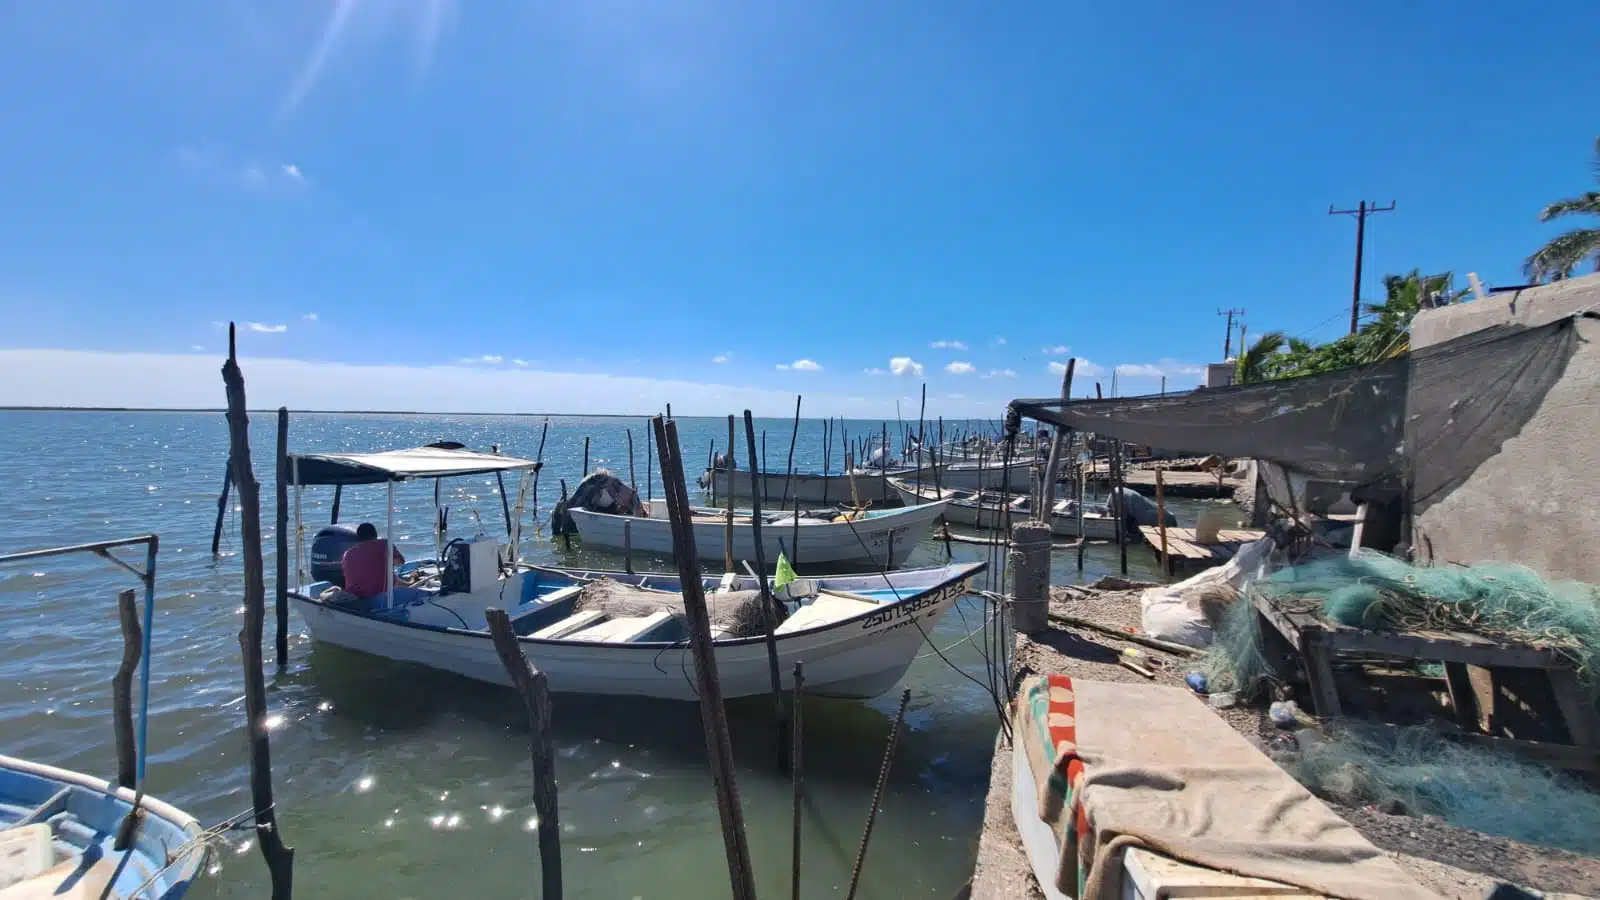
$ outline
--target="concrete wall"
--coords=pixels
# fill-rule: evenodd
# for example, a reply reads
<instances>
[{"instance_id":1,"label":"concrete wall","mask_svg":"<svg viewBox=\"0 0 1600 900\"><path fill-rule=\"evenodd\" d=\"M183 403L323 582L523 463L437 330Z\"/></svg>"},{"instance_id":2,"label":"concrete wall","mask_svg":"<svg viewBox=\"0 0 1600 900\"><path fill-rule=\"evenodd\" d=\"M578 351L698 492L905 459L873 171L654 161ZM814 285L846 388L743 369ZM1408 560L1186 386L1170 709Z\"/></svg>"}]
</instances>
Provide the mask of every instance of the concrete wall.
<instances>
[{"instance_id":1,"label":"concrete wall","mask_svg":"<svg viewBox=\"0 0 1600 900\"><path fill-rule=\"evenodd\" d=\"M1484 462L1465 484L1417 518L1413 544L1419 557L1441 562L1505 561L1528 565L1546 577L1600 583L1600 377L1600 320L1580 317L1577 326L1580 341L1564 375L1519 435L1505 443L1498 454ZM1412 326L1412 348L1426 347L1508 321L1536 327L1585 310L1600 311L1600 274L1519 291L1419 313Z\"/></svg>"}]
</instances>

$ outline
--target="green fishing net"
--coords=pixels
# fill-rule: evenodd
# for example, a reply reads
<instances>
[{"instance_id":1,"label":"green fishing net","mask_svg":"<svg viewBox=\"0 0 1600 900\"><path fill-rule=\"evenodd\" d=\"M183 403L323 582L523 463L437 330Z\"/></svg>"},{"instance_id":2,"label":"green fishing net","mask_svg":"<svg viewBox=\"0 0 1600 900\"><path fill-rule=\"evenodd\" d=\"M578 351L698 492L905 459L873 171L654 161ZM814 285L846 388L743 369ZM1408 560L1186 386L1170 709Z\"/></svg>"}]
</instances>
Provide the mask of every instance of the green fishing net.
<instances>
[{"instance_id":1,"label":"green fishing net","mask_svg":"<svg viewBox=\"0 0 1600 900\"><path fill-rule=\"evenodd\" d=\"M1327 740L1302 740L1299 756L1283 760L1286 769L1311 790L1342 804L1355 806L1399 800L1411 815L1437 815L1452 825L1529 843L1562 848L1585 854L1600 854L1600 797L1576 780L1489 750L1467 746L1443 738L1430 728L1364 728L1351 726L1339 729Z\"/></svg>"},{"instance_id":2,"label":"green fishing net","mask_svg":"<svg viewBox=\"0 0 1600 900\"><path fill-rule=\"evenodd\" d=\"M1570 659L1585 682L1596 688L1600 659L1600 587L1576 582L1547 582L1526 566L1503 563L1485 563L1469 566L1417 566L1375 551L1359 550L1352 555L1338 554L1284 569L1255 584L1254 589L1274 599L1280 608L1317 613L1327 621L1360 628L1423 631L1456 631L1472 633L1512 643L1551 648Z\"/></svg>"}]
</instances>

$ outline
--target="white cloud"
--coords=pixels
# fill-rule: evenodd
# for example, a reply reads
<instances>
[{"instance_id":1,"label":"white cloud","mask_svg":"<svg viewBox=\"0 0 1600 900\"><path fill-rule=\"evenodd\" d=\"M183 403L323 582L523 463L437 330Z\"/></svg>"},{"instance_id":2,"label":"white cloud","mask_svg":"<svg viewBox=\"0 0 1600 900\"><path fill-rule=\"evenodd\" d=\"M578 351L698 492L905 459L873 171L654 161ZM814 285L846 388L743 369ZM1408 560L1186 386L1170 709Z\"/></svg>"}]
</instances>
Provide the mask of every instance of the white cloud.
<instances>
[{"instance_id":1,"label":"white cloud","mask_svg":"<svg viewBox=\"0 0 1600 900\"><path fill-rule=\"evenodd\" d=\"M944 367L945 371L950 374L961 375L971 374L977 370L971 363L963 361L956 361L948 364Z\"/></svg>"},{"instance_id":2,"label":"white cloud","mask_svg":"<svg viewBox=\"0 0 1600 900\"><path fill-rule=\"evenodd\" d=\"M512 361L513 365L520 367L525 367L529 365L527 361L522 359L513 359Z\"/></svg>"},{"instance_id":3,"label":"white cloud","mask_svg":"<svg viewBox=\"0 0 1600 900\"><path fill-rule=\"evenodd\" d=\"M1074 371L1075 375L1080 375L1088 377L1095 377L1107 374L1107 370L1103 367L1086 359L1080 358L1076 360ZM1058 362L1050 362L1047 367L1050 374L1059 375L1064 374L1067 367L1066 363Z\"/></svg>"},{"instance_id":4,"label":"white cloud","mask_svg":"<svg viewBox=\"0 0 1600 900\"><path fill-rule=\"evenodd\" d=\"M871 376L879 376L888 374L887 370L880 368L871 367L863 369L863 374Z\"/></svg>"},{"instance_id":5,"label":"white cloud","mask_svg":"<svg viewBox=\"0 0 1600 900\"><path fill-rule=\"evenodd\" d=\"M994 369L979 377L982 378L995 378L999 377L1008 378L1014 378L1017 374L1014 370L1008 369Z\"/></svg>"},{"instance_id":6,"label":"white cloud","mask_svg":"<svg viewBox=\"0 0 1600 900\"><path fill-rule=\"evenodd\" d=\"M962 400L966 399L966 395L962 393L948 393L944 395L946 399L955 400Z\"/></svg>"},{"instance_id":7,"label":"white cloud","mask_svg":"<svg viewBox=\"0 0 1600 900\"><path fill-rule=\"evenodd\" d=\"M823 367L814 361L809 359L800 359L790 364L778 364L777 369L784 371L800 371L805 372L820 371Z\"/></svg>"},{"instance_id":8,"label":"white cloud","mask_svg":"<svg viewBox=\"0 0 1600 900\"><path fill-rule=\"evenodd\" d=\"M197 345L191 345L191 350L197 352L204 352L205 348L201 345L195 344Z\"/></svg>"},{"instance_id":9,"label":"white cloud","mask_svg":"<svg viewBox=\"0 0 1600 900\"><path fill-rule=\"evenodd\" d=\"M298 166L290 163L285 163L280 167L285 177L294 182L303 184L306 180L305 177Z\"/></svg>"},{"instance_id":10,"label":"white cloud","mask_svg":"<svg viewBox=\"0 0 1600 900\"><path fill-rule=\"evenodd\" d=\"M1165 377L1174 379L1181 378L1198 378L1204 374L1204 366L1179 363L1175 360L1163 358L1158 364L1124 364L1114 367L1119 377L1128 378L1158 379Z\"/></svg>"},{"instance_id":11,"label":"white cloud","mask_svg":"<svg viewBox=\"0 0 1600 900\"><path fill-rule=\"evenodd\" d=\"M1069 345L1056 345L1043 348L1042 351L1045 355L1067 355L1072 351Z\"/></svg>"},{"instance_id":12,"label":"white cloud","mask_svg":"<svg viewBox=\"0 0 1600 900\"><path fill-rule=\"evenodd\" d=\"M670 379L453 364L431 366L361 365L245 355L241 360L253 403L261 408L409 410L427 412L642 414L660 410L669 401L679 415L725 415L727 410L749 408L761 416L791 416L794 405L793 391ZM214 358L196 353L113 353L52 349L0 349L0 405L47 406L116 406L203 409L220 406L224 394ZM894 417L895 398L885 392L864 398L808 391L806 401L834 414L877 421ZM944 415L992 416L996 403L970 399L941 408ZM553 409L530 409L527 398L543 398ZM508 452L534 453L535 447L511 447Z\"/></svg>"},{"instance_id":13,"label":"white cloud","mask_svg":"<svg viewBox=\"0 0 1600 900\"><path fill-rule=\"evenodd\" d=\"M225 145L211 143L202 145L184 145L177 148L176 155L177 163L193 177L205 183L235 190L247 190L257 192L285 191L307 186L308 180L301 169L293 163L269 163L242 155Z\"/></svg>"},{"instance_id":14,"label":"white cloud","mask_svg":"<svg viewBox=\"0 0 1600 900\"><path fill-rule=\"evenodd\" d=\"M317 313L311 312L313 313L307 313L302 316L302 320L309 322L317 322L319 318Z\"/></svg>"},{"instance_id":15,"label":"white cloud","mask_svg":"<svg viewBox=\"0 0 1600 900\"><path fill-rule=\"evenodd\" d=\"M940 340L930 343L930 349L948 349L960 351L964 351L968 349L966 344L957 340Z\"/></svg>"},{"instance_id":16,"label":"white cloud","mask_svg":"<svg viewBox=\"0 0 1600 900\"><path fill-rule=\"evenodd\" d=\"M907 376L922 377L924 373L924 366L909 357L894 357L889 360L890 371L896 376Z\"/></svg>"},{"instance_id":17,"label":"white cloud","mask_svg":"<svg viewBox=\"0 0 1600 900\"><path fill-rule=\"evenodd\" d=\"M287 324L268 324L256 322L246 323L248 329L253 332L270 334L285 333L288 329Z\"/></svg>"},{"instance_id":18,"label":"white cloud","mask_svg":"<svg viewBox=\"0 0 1600 900\"><path fill-rule=\"evenodd\" d=\"M715 364L722 364L728 362L732 355L731 351L718 354L711 359L711 362Z\"/></svg>"},{"instance_id":19,"label":"white cloud","mask_svg":"<svg viewBox=\"0 0 1600 900\"><path fill-rule=\"evenodd\" d=\"M497 365L503 362L503 357L499 355L494 355L487 354L474 357L466 357L459 360L460 363L467 365L481 364L486 365Z\"/></svg>"},{"instance_id":20,"label":"white cloud","mask_svg":"<svg viewBox=\"0 0 1600 900\"><path fill-rule=\"evenodd\" d=\"M1007 342L1006 338L1002 337L996 337L993 342L995 346L1004 346Z\"/></svg>"}]
</instances>

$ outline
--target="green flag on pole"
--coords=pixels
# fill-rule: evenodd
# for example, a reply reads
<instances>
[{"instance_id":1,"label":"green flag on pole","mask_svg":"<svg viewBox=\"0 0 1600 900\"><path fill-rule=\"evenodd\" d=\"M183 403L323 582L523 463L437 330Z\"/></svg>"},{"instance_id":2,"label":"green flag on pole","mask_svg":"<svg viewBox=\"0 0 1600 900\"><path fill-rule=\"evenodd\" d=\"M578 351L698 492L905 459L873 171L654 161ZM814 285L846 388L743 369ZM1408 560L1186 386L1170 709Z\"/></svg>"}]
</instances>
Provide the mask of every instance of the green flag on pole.
<instances>
[{"instance_id":1,"label":"green flag on pole","mask_svg":"<svg viewBox=\"0 0 1600 900\"><path fill-rule=\"evenodd\" d=\"M797 580L797 576L786 556L781 551L776 563L776 570L774 580L774 590L780 590L789 584Z\"/></svg>"}]
</instances>

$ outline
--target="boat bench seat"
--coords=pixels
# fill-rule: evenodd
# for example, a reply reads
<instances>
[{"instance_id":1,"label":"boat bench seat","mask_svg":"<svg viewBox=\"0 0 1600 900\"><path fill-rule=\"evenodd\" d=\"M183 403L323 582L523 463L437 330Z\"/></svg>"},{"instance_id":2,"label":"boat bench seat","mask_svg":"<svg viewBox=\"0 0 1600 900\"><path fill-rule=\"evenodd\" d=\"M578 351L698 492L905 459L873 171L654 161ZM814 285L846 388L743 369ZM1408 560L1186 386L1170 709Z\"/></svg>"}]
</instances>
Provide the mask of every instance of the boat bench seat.
<instances>
[{"instance_id":1,"label":"boat bench seat","mask_svg":"<svg viewBox=\"0 0 1600 900\"><path fill-rule=\"evenodd\" d=\"M880 608L881 604L830 593L824 590L819 592L816 598L790 616L775 630L775 634L787 634L841 621Z\"/></svg>"},{"instance_id":2,"label":"boat bench seat","mask_svg":"<svg viewBox=\"0 0 1600 900\"><path fill-rule=\"evenodd\" d=\"M674 618L674 614L666 610L657 610L649 615L640 617L615 617L588 628L566 635L568 640L619 643L640 640L652 631L662 626Z\"/></svg>"},{"instance_id":3,"label":"boat bench seat","mask_svg":"<svg viewBox=\"0 0 1600 900\"><path fill-rule=\"evenodd\" d=\"M592 609L576 613L533 632L530 636L537 639L557 639L571 637L573 633L600 623L606 616L604 610Z\"/></svg>"},{"instance_id":4,"label":"boat bench seat","mask_svg":"<svg viewBox=\"0 0 1600 900\"><path fill-rule=\"evenodd\" d=\"M567 620L572 615L572 609L583 585L571 585L554 591L523 604L512 612L510 620L514 630L519 636L539 636L540 632Z\"/></svg>"}]
</instances>

